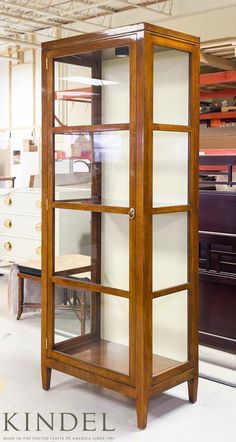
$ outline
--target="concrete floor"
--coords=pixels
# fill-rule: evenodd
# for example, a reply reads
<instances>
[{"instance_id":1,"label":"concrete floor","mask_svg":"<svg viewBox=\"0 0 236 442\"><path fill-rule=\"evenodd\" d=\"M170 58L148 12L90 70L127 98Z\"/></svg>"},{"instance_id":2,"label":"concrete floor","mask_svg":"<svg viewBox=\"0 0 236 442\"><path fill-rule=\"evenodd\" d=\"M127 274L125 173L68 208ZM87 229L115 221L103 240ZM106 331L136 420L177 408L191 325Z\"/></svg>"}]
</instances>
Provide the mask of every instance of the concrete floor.
<instances>
[{"instance_id":1,"label":"concrete floor","mask_svg":"<svg viewBox=\"0 0 236 442\"><path fill-rule=\"evenodd\" d=\"M236 407L236 389L205 380L200 378L198 403L192 405L187 401L187 385L183 384L150 400L148 425L147 429L142 431L137 429L134 402L130 399L105 389L92 385L58 372L53 372L51 390L46 392L41 389L40 374L40 323L38 314L32 314L17 321L9 315L6 303L6 279L2 277L0 281L0 420L0 440L68 440L108 440L138 442L154 441L165 442L210 442L235 441L236 429L235 411ZM60 413L73 413L78 419L78 426L72 431L63 432L59 431L60 423ZM40 413L46 420L50 422L50 413L54 413L54 432L41 423L41 432L36 432L36 413ZM4 432L4 413L9 413L8 418L14 413L18 413L11 421L20 431L12 430ZM87 424L91 429L96 427L96 431L83 431L83 413L95 413L95 415L87 415L87 420L96 420ZM107 413L107 427L116 430L101 432L102 413ZM75 421L72 415L65 415L65 425L71 428ZM29 432L24 431L25 423L25 413L29 413Z\"/></svg>"}]
</instances>

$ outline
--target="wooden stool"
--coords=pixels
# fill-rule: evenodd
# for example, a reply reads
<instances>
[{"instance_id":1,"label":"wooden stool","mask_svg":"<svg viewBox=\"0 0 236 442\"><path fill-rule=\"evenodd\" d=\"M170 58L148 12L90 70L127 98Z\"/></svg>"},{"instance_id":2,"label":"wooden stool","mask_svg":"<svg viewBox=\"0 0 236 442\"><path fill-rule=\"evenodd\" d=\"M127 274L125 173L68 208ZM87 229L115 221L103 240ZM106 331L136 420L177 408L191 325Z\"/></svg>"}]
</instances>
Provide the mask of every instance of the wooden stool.
<instances>
[{"instance_id":1,"label":"wooden stool","mask_svg":"<svg viewBox=\"0 0 236 442\"><path fill-rule=\"evenodd\" d=\"M19 270L18 277L19 281L18 286L18 305L17 320L20 319L24 309L41 309L41 302L35 303L25 302L24 297L24 280L26 279L41 282L41 259L38 260L30 260L18 265ZM86 271L90 270L90 257L82 255L66 255L56 258L56 270L61 273L65 272L67 274L71 273L77 279L89 281L89 273L81 273L81 270ZM55 305L56 309L68 309L72 310L81 322L81 334L85 334L86 322L86 313L87 309L86 304L86 291L81 290L79 294L76 290L72 290L72 301L70 298L70 290L65 288L64 287L63 300L63 304Z\"/></svg>"},{"instance_id":2,"label":"wooden stool","mask_svg":"<svg viewBox=\"0 0 236 442\"><path fill-rule=\"evenodd\" d=\"M41 308L41 303L25 303L24 300L24 279L27 279L41 282L41 275L39 276L33 273L19 272L18 275L18 282L18 305L17 320L19 320L23 312L24 307L25 308L30 308L34 309L37 308Z\"/></svg>"}]
</instances>

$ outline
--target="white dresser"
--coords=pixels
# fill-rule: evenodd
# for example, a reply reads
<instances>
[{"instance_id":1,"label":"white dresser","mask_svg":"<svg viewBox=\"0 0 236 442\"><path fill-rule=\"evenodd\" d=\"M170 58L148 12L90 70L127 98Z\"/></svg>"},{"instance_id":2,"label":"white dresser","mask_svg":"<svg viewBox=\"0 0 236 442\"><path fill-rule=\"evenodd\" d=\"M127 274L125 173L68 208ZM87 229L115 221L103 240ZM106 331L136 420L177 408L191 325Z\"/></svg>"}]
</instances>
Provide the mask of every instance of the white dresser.
<instances>
[{"instance_id":1,"label":"white dresser","mask_svg":"<svg viewBox=\"0 0 236 442\"><path fill-rule=\"evenodd\" d=\"M41 232L42 228L41 219L41 189L27 188L21 188L17 189L9 189L9 193L6 194L6 189L2 189L2 193L0 193L0 259L18 262L30 259L38 258L41 254ZM60 210L56 210L55 215L55 249L57 255L77 253L79 248L81 253L85 254L89 253L90 221L88 212L81 213L79 218L77 211ZM85 188L78 189L61 187L56 189L56 199L85 198L89 197L89 190ZM83 249L77 246L82 242L84 245Z\"/></svg>"}]
</instances>

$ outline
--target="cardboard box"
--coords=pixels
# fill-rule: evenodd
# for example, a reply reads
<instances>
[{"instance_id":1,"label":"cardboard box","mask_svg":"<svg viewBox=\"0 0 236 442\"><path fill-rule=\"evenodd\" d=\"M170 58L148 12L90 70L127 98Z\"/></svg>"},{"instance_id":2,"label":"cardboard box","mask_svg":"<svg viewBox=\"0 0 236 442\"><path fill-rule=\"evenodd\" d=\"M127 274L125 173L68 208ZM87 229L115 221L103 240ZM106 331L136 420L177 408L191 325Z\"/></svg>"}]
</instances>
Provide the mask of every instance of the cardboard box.
<instances>
[{"instance_id":1,"label":"cardboard box","mask_svg":"<svg viewBox=\"0 0 236 442\"><path fill-rule=\"evenodd\" d=\"M200 135L200 149L236 149L236 127L230 127L228 128L201 128Z\"/></svg>"}]
</instances>

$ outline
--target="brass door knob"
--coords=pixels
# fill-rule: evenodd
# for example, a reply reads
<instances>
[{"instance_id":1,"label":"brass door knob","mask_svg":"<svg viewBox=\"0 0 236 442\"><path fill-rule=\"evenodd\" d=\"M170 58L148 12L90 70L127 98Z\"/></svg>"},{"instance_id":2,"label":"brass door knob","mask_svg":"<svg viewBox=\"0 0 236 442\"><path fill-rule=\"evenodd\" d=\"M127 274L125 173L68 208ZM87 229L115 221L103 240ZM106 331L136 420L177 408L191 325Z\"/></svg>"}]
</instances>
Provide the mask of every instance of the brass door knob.
<instances>
[{"instance_id":1,"label":"brass door knob","mask_svg":"<svg viewBox=\"0 0 236 442\"><path fill-rule=\"evenodd\" d=\"M40 256L41 256L41 246L40 246L35 249L35 253Z\"/></svg>"},{"instance_id":2,"label":"brass door knob","mask_svg":"<svg viewBox=\"0 0 236 442\"><path fill-rule=\"evenodd\" d=\"M41 208L42 207L42 203L41 200L37 200L35 203L35 205L37 208Z\"/></svg>"},{"instance_id":3,"label":"brass door knob","mask_svg":"<svg viewBox=\"0 0 236 442\"><path fill-rule=\"evenodd\" d=\"M5 243L4 246L5 250L7 251L11 251L12 247L11 241L10 243L9 241Z\"/></svg>"},{"instance_id":4,"label":"brass door knob","mask_svg":"<svg viewBox=\"0 0 236 442\"><path fill-rule=\"evenodd\" d=\"M12 226L12 221L10 219L6 219L4 222L4 226L7 228L11 228Z\"/></svg>"},{"instance_id":5,"label":"brass door knob","mask_svg":"<svg viewBox=\"0 0 236 442\"><path fill-rule=\"evenodd\" d=\"M8 197L4 199L4 204L8 206L12 205L12 199L9 197Z\"/></svg>"},{"instance_id":6,"label":"brass door knob","mask_svg":"<svg viewBox=\"0 0 236 442\"><path fill-rule=\"evenodd\" d=\"M35 228L37 232L41 232L42 228L42 224L40 223L39 223L35 225Z\"/></svg>"},{"instance_id":7,"label":"brass door knob","mask_svg":"<svg viewBox=\"0 0 236 442\"><path fill-rule=\"evenodd\" d=\"M135 209L134 208L130 208L129 213L128 211L128 215L130 219L134 219L136 214L135 211Z\"/></svg>"}]
</instances>

